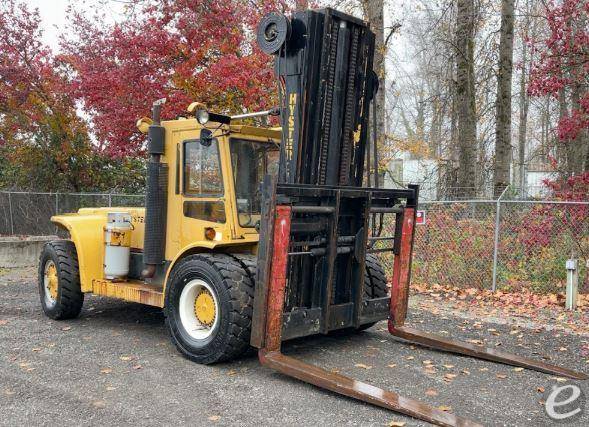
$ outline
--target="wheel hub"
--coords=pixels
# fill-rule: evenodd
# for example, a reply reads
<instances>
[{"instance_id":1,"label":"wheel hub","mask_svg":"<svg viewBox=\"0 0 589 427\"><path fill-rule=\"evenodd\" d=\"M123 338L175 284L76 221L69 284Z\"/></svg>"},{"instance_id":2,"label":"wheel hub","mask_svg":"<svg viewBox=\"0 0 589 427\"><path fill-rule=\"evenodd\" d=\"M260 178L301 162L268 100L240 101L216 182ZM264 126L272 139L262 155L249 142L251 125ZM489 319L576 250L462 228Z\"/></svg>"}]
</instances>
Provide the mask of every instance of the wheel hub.
<instances>
[{"instance_id":1,"label":"wheel hub","mask_svg":"<svg viewBox=\"0 0 589 427\"><path fill-rule=\"evenodd\" d=\"M200 323L205 326L210 327L213 325L215 319L216 311L214 298L208 289L202 289L195 298L194 307L195 316Z\"/></svg>"},{"instance_id":2,"label":"wheel hub","mask_svg":"<svg viewBox=\"0 0 589 427\"><path fill-rule=\"evenodd\" d=\"M57 299L58 289L58 278L56 266L53 262L50 262L46 269L46 281L47 285L46 286L49 294L53 300Z\"/></svg>"}]
</instances>

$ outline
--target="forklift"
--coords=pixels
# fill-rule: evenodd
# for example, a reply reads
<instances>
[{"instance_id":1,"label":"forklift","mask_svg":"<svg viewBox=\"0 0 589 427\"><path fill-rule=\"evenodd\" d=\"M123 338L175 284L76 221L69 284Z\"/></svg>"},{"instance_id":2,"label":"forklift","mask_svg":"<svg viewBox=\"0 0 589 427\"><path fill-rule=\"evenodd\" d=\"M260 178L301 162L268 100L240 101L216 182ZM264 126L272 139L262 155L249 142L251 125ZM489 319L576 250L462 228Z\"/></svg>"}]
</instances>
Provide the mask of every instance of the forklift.
<instances>
[{"instance_id":1,"label":"forklift","mask_svg":"<svg viewBox=\"0 0 589 427\"><path fill-rule=\"evenodd\" d=\"M379 84L372 65L375 37L366 22L330 8L295 12L289 17L274 12L262 18L256 34L261 50L275 57L274 69L278 84L279 107L267 111L230 116L209 111L204 104L195 102L188 107L186 116L162 122L163 99L154 103L151 118L141 118L136 126L149 137L146 208L119 207L80 209L77 213L53 216L50 220L67 232L69 238L48 243L40 256L39 289L42 308L47 316L58 321L79 316L86 292L163 308L171 340L182 354L197 363L208 364L233 360L256 347L260 362L271 369L316 386L442 426L475 426L479 424L408 398L283 355L280 350L283 341L312 335L364 330L385 319L392 336L424 346L577 379L587 379L584 374L548 364L418 331L404 325L407 313L415 220L419 191L418 185L400 189L379 189L377 173L371 183L371 169L377 170L377 143L369 139L370 111ZM245 125L244 120L279 115L280 128ZM393 253L392 278L388 283L379 254ZM387 220L395 225L392 235L381 234Z\"/></svg>"}]
</instances>

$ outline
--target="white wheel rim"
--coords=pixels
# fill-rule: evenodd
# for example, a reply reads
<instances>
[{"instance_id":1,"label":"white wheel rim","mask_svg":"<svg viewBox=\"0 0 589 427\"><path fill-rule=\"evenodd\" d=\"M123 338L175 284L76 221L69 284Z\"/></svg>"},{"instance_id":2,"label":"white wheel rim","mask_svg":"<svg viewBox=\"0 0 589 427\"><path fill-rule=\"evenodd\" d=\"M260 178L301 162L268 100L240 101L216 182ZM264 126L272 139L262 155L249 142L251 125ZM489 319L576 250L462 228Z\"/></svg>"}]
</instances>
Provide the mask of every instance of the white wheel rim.
<instances>
[{"instance_id":1,"label":"white wheel rim","mask_svg":"<svg viewBox=\"0 0 589 427\"><path fill-rule=\"evenodd\" d=\"M57 268L52 260L48 260L44 267L44 299L45 303L48 307L52 307L56 305L56 300L51 296L50 285L49 287L50 282L49 271L50 268Z\"/></svg>"},{"instance_id":2,"label":"white wheel rim","mask_svg":"<svg viewBox=\"0 0 589 427\"><path fill-rule=\"evenodd\" d=\"M213 289L206 281L200 279L196 279L187 283L184 287L181 293L179 303L179 312L181 324L189 335L196 340L203 340L209 337L215 330L219 321L219 305L216 294ZM200 322L195 313L195 304L196 298L203 290L207 290L211 295L215 305L215 314L213 324L208 326Z\"/></svg>"}]
</instances>

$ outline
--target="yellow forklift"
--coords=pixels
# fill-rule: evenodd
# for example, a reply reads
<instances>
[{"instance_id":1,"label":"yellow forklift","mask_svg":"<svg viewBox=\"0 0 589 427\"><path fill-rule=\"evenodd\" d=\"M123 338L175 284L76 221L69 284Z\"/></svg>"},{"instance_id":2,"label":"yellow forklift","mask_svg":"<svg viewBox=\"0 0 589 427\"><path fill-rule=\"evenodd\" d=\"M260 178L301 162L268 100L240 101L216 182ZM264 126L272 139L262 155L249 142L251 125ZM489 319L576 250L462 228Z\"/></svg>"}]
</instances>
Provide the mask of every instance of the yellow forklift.
<instances>
[{"instance_id":1,"label":"yellow forklift","mask_svg":"<svg viewBox=\"0 0 589 427\"><path fill-rule=\"evenodd\" d=\"M75 213L55 216L51 220L69 234L67 239L47 243L40 257L39 288L43 311L55 321L79 316L86 292L163 308L172 341L183 355L198 363L208 364L235 359L252 347L257 347L260 361L268 367L311 384L440 425L472 425L476 423L373 386L282 355L281 343L288 339L343 330L363 330L387 318L391 335L430 347L584 380L586 375L540 362L424 333L405 326L418 187L382 189L372 177L378 161L377 145L368 143L369 111L379 82L372 69L374 35L366 22L331 9L299 11L289 18L273 12L261 20L257 35L261 50L275 56L275 71L279 88L279 107L268 111L232 116L214 113L198 102L188 106L186 117L161 122L162 100L153 104L152 117L139 120L137 127L149 137L146 208L86 208ZM244 125L243 119L279 115L281 128ZM378 256L384 253L393 253L393 275L389 284ZM381 235L387 220L395 224L392 235Z\"/></svg>"}]
</instances>

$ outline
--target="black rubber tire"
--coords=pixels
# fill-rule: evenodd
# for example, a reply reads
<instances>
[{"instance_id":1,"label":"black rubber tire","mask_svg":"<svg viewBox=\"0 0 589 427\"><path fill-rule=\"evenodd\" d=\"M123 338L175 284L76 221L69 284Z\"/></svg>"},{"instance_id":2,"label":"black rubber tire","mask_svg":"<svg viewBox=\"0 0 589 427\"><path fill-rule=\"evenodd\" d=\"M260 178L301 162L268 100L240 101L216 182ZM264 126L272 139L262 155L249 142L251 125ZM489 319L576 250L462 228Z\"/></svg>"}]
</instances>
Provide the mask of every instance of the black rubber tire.
<instances>
[{"instance_id":1,"label":"black rubber tire","mask_svg":"<svg viewBox=\"0 0 589 427\"><path fill-rule=\"evenodd\" d=\"M380 298L389 296L386 275L380 262L374 254L367 254L365 262L365 276L364 299ZM375 322L362 325L358 328L358 331L362 331L370 328L376 324Z\"/></svg>"},{"instance_id":2,"label":"black rubber tire","mask_svg":"<svg viewBox=\"0 0 589 427\"><path fill-rule=\"evenodd\" d=\"M249 348L253 309L254 283L247 269L255 257L244 255L208 254L195 254L182 259L173 269L166 289L165 306L166 323L173 343L184 356L197 363L208 364L232 360L244 354ZM193 279L201 279L208 283L213 289L219 305L219 324L210 336L201 340L195 339L188 334L182 325L179 314L179 302L181 293L185 285Z\"/></svg>"},{"instance_id":3,"label":"black rubber tire","mask_svg":"<svg viewBox=\"0 0 589 427\"><path fill-rule=\"evenodd\" d=\"M379 260L375 254L367 254L365 264L365 272L368 277L370 285L369 288L365 286L364 291L365 297L372 298L379 298L388 296L389 292L387 284L387 280L385 272Z\"/></svg>"},{"instance_id":4,"label":"black rubber tire","mask_svg":"<svg viewBox=\"0 0 589 427\"><path fill-rule=\"evenodd\" d=\"M41 251L38 274L38 285L41 303L44 313L49 317L55 320L60 320L71 319L77 317L81 311L84 299L84 295L81 291L78 260L77 253L74 243L68 240L61 240L47 243ZM49 306L45 298L44 273L46 263L51 260L55 264L58 277L58 290L55 305Z\"/></svg>"}]
</instances>

